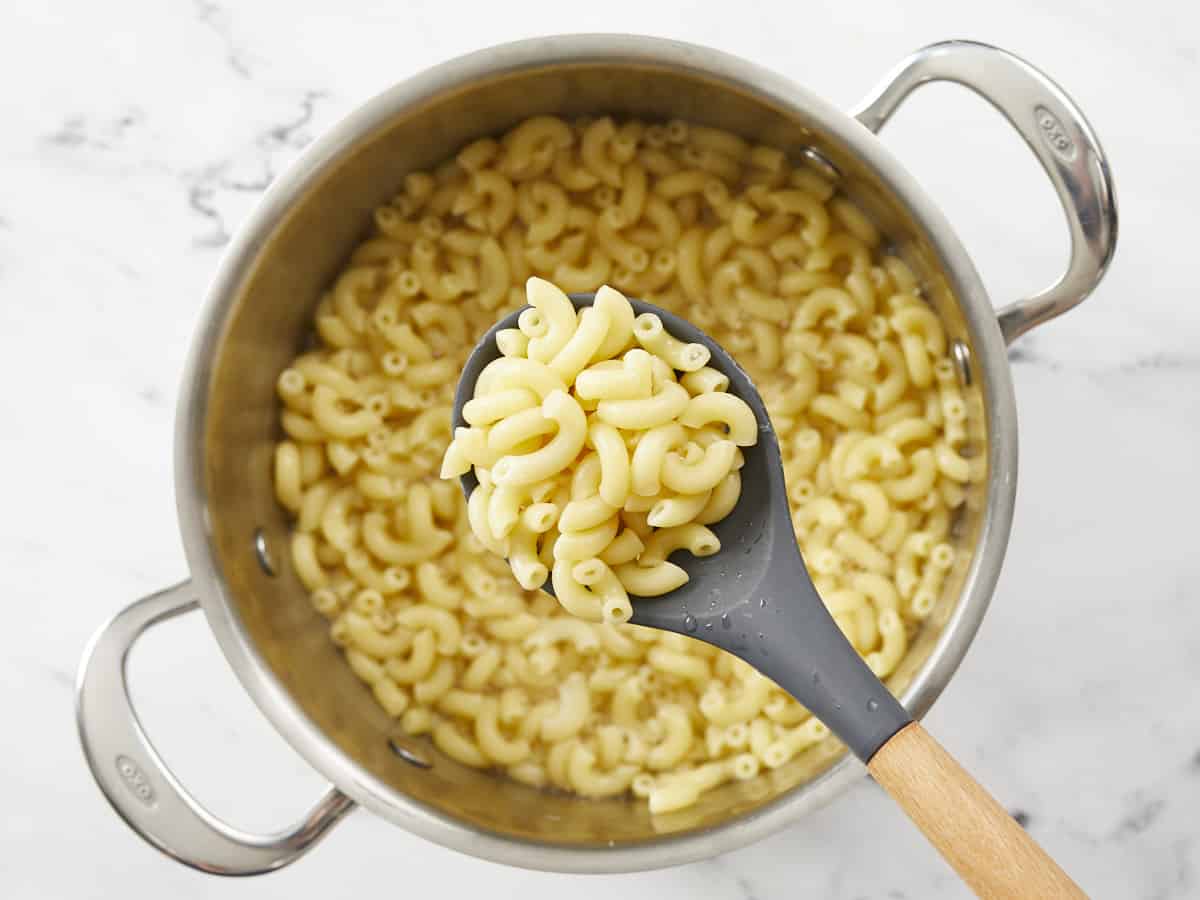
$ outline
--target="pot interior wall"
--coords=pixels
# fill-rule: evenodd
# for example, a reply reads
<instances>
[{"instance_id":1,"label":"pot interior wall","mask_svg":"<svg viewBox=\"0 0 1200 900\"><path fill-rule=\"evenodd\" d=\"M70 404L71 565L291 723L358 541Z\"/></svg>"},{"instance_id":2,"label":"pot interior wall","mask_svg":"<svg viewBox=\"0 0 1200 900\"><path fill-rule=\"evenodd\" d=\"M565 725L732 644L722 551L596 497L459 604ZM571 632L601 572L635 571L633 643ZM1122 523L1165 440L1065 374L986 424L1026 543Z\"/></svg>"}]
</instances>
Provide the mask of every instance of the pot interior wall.
<instances>
[{"instance_id":1,"label":"pot interior wall","mask_svg":"<svg viewBox=\"0 0 1200 900\"><path fill-rule=\"evenodd\" d=\"M728 785L705 795L696 808L652 819L641 802L585 801L534 790L462 767L437 753L423 740L407 739L351 673L327 636L327 623L313 611L288 562L288 522L272 496L271 447L280 435L274 385L278 373L310 337L310 316L320 294L368 230L372 209L395 193L405 173L441 162L468 140L497 133L533 114L575 115L605 113L663 120L676 117L722 127L786 150L796 159L804 148L817 148L843 172L843 189L865 209L918 272L950 335L972 342L932 251L910 217L849 152L820 133L806 114L695 72L582 60L567 67L524 69L440 93L400 110L386 125L336 153L336 158L307 187L263 243L226 320L213 366L204 457L208 513L227 598L266 665L320 731L363 768L363 779L375 779L436 812L486 830L537 841L576 846L635 843L712 826L746 814L817 777L841 756L833 741L752 782ZM890 686L901 695L928 657L956 604L971 554L963 552L941 602ZM962 548L973 548L984 510L980 489L956 529ZM253 538L262 529L279 574L267 575L257 561ZM981 438L984 418L977 384L969 404L977 441ZM389 746L390 739L432 764L423 769L401 759Z\"/></svg>"}]
</instances>

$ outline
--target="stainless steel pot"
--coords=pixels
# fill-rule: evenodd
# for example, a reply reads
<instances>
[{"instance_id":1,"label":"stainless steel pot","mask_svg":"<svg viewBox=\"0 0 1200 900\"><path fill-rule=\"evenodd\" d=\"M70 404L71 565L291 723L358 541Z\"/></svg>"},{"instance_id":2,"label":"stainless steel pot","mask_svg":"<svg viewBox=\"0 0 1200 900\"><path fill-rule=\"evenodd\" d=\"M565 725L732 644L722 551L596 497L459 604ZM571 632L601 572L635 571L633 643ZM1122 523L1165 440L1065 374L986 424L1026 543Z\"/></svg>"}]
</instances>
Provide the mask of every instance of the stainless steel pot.
<instances>
[{"instance_id":1,"label":"stainless steel pot","mask_svg":"<svg viewBox=\"0 0 1200 900\"><path fill-rule=\"evenodd\" d=\"M100 630L87 649L78 680L77 717L83 748L97 782L118 813L148 842L188 865L219 874L264 873L296 859L357 804L437 843L491 860L538 869L578 872L615 872L661 867L714 856L773 832L829 800L863 772L830 743L753 782L725 785L688 810L660 818L624 800L590 801L541 792L462 767L399 733L345 666L285 562L286 520L274 501L268 466L276 428L275 377L301 345L318 296L364 231L372 208L386 199L405 172L440 161L469 139L499 131L532 114L610 112L708 122L808 156L839 174L843 190L867 210L913 267L946 324L973 411L970 424L987 451L988 478L957 527L965 562L890 686L916 716L926 712L962 660L992 595L1008 538L1014 502L1017 453L1015 406L1005 344L1080 302L1099 281L1114 251L1116 214L1109 171L1099 144L1081 113L1054 83L1020 59L993 47L961 41L930 46L904 61L864 103L847 115L795 84L745 61L701 47L645 37L591 35L542 38L491 48L436 67L373 98L316 143L275 183L230 247L213 283L182 391L176 444L178 512L192 578L129 606ZM203 810L171 774L140 727L126 689L124 663L129 648L146 627L201 606L231 666L270 722L333 785L301 822L264 837L237 831ZM875 135L912 89L932 81L958 81L997 107L1034 151L1063 202L1073 245L1067 273L1044 292L995 311L968 256L938 209Z\"/></svg>"}]
</instances>

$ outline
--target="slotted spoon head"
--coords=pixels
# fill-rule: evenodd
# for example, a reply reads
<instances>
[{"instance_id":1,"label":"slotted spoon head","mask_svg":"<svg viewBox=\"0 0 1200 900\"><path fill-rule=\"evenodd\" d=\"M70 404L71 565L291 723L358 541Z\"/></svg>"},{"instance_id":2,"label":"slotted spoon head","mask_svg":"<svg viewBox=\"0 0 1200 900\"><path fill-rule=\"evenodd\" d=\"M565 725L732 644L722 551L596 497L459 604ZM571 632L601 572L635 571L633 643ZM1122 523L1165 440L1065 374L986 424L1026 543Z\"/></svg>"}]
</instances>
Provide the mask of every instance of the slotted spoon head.
<instances>
[{"instance_id":1,"label":"slotted spoon head","mask_svg":"<svg viewBox=\"0 0 1200 900\"><path fill-rule=\"evenodd\" d=\"M633 598L632 623L676 632L700 639L741 657L803 703L865 761L911 718L869 669L843 635L819 597L800 554L793 529L778 440L762 400L750 377L716 341L691 323L644 301L628 298L636 314L652 313L660 317L667 331L682 342L704 344L712 354L708 365L730 378L728 391L748 404L758 423L758 443L742 449L741 496L728 517L709 526L721 542L721 550L708 557L695 557L683 549L669 558L687 572L690 581L668 594L655 598ZM516 328L521 309L499 321L483 335L465 364L455 393L453 427L467 426L461 409L474 395L476 382L484 367L501 356L494 337L501 329ZM460 477L467 496L479 485L472 471ZM592 304L595 294L571 294L576 309Z\"/></svg>"}]
</instances>

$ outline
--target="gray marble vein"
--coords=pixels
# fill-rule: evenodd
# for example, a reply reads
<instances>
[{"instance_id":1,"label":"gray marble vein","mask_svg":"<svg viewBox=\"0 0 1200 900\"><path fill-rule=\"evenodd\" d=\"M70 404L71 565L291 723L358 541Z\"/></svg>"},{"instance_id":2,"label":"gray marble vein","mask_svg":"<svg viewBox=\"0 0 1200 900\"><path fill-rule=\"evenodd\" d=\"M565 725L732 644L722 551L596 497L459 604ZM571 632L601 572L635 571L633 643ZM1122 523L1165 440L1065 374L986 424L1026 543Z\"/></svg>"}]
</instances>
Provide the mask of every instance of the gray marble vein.
<instances>
[{"instance_id":1,"label":"gray marble vein","mask_svg":"<svg viewBox=\"0 0 1200 900\"><path fill-rule=\"evenodd\" d=\"M185 173L181 178L186 188L188 207L205 221L206 231L194 239L195 246L204 248L221 247L229 241L230 234L219 204L221 194L230 193L257 196L267 189L277 174L277 157L281 154L289 157L302 148L312 139L308 129L318 103L325 95L319 91L305 91L299 102L299 111L285 119L268 126L254 140L251 154L233 159L223 159L205 166L198 171Z\"/></svg>"},{"instance_id":2,"label":"gray marble vein","mask_svg":"<svg viewBox=\"0 0 1200 900\"><path fill-rule=\"evenodd\" d=\"M249 52L235 40L230 9L209 0L193 0L193 6L197 20L217 37L225 52L225 58L229 68L241 78L249 79L253 76Z\"/></svg>"}]
</instances>

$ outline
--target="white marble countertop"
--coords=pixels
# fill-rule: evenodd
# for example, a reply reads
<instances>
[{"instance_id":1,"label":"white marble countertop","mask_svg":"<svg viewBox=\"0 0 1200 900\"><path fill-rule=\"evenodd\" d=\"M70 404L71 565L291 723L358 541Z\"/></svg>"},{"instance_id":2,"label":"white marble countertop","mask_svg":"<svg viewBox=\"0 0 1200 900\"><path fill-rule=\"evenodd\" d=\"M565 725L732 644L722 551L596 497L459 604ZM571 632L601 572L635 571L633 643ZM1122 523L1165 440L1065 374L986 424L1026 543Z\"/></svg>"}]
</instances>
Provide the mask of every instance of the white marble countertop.
<instances>
[{"instance_id":1,"label":"white marble countertop","mask_svg":"<svg viewBox=\"0 0 1200 900\"><path fill-rule=\"evenodd\" d=\"M975 646L927 722L1095 896L1168 899L1200 896L1200 556L1195 549L1200 435L1200 302L1195 271L1200 89L1200 17L1194 4L1003 3L999 4L855 2L709 4L660 2L479 4L469 15L448 3L300 2L9 0L0 11L0 373L1 455L0 584L8 617L1 629L0 894L9 900L110 897L327 897L357 894L606 898L950 898L966 892L878 789L865 781L824 811L756 846L693 866L633 876L567 877L504 868L441 850L360 811L296 866L265 878L223 882L178 866L137 840L100 797L80 755L71 712L73 674L87 636L118 607L186 574L172 497L172 416L179 375L206 284L227 239L267 184L312 137L387 84L468 49L541 32L623 29L679 37L744 55L799 80L838 104L849 105L908 50L958 35L989 41L1023 54L1060 80L1088 113L1111 158L1122 208L1122 242L1110 275L1088 303L1021 342L1013 357L1021 426L1021 474L1015 528L998 594ZM198 615L156 629L133 659L136 698L150 733L181 777L216 812L247 828L277 827L303 810L322 782L269 727L240 689ZM1066 234L1050 190L1016 135L966 92L937 86L913 100L885 136L959 228L997 303L1042 286L1064 265Z\"/></svg>"}]
</instances>

